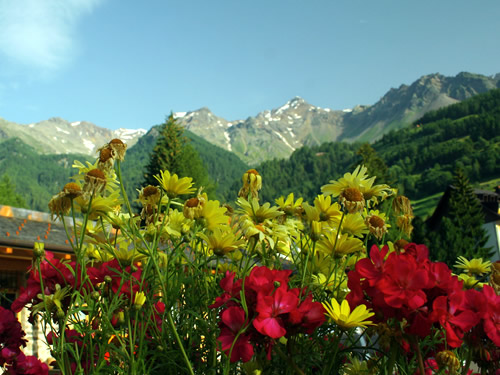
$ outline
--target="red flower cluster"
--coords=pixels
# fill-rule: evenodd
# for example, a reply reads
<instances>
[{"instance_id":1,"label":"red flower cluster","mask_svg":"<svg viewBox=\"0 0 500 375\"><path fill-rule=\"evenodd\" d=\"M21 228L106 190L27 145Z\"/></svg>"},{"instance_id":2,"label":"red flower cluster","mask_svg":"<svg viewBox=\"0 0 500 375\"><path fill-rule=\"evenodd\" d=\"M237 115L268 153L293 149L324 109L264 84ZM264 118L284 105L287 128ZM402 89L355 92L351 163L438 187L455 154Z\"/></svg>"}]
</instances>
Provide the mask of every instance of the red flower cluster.
<instances>
[{"instance_id":1,"label":"red flower cluster","mask_svg":"<svg viewBox=\"0 0 500 375\"><path fill-rule=\"evenodd\" d=\"M46 251L45 258L40 264L41 276L36 267L32 267L29 272L29 276L26 288L22 287L21 288L19 297L14 301L11 307L12 311L19 312L30 302L35 305L43 301L37 295L42 293L41 279L44 287L43 295L50 295L56 293L56 284L63 288L67 285L75 286L75 275L74 277L75 262L63 263L53 255L53 253Z\"/></svg>"},{"instance_id":2,"label":"red flower cluster","mask_svg":"<svg viewBox=\"0 0 500 375\"><path fill-rule=\"evenodd\" d=\"M381 322L391 318L408 322L405 333L425 337L429 335L433 326L442 326L446 333L446 341L449 347L461 347L465 333L478 326L484 327L484 332L496 346L500 346L500 298L491 287L486 286L480 291L462 289L462 283L444 263L430 262L427 246L412 244L405 245L404 253L391 252L387 257L388 249L387 245L380 249L376 246L371 247L370 258L359 260L354 270L348 273L348 285L351 290L347 298L352 307L362 303L372 308L375 313L374 318Z\"/></svg>"},{"instance_id":3,"label":"red flower cluster","mask_svg":"<svg viewBox=\"0 0 500 375\"><path fill-rule=\"evenodd\" d=\"M48 374L48 366L44 363L40 362L35 356L25 356L20 347L25 347L27 342L24 338L25 334L22 330L21 325L12 311L0 307L0 366L6 369L6 374L19 375L23 374L44 375Z\"/></svg>"},{"instance_id":4,"label":"red flower cluster","mask_svg":"<svg viewBox=\"0 0 500 375\"><path fill-rule=\"evenodd\" d=\"M228 271L219 284L225 293L216 298L216 302L208 307L213 308L224 307L220 315L221 320L219 324L221 331L218 339L221 344L221 350L228 355L232 348L230 361L235 362L239 360L246 362L250 360L254 354L254 350L265 348L269 359L275 340L284 336L289 336L299 333L311 333L325 321L325 311L321 303L312 301L312 296L303 290L297 288L289 289L288 284L291 271L281 270L273 270L262 266L253 268L247 278L235 280L235 274Z\"/></svg>"}]
</instances>

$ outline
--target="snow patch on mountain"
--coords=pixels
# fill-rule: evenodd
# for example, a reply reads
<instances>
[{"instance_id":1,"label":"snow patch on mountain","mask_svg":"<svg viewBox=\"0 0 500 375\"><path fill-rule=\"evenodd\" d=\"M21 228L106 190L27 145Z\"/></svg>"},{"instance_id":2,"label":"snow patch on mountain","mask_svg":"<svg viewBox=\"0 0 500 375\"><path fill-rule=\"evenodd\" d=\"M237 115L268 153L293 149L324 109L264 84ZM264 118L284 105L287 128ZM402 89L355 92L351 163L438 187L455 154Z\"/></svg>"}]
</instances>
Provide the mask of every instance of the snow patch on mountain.
<instances>
[{"instance_id":1,"label":"snow patch on mountain","mask_svg":"<svg viewBox=\"0 0 500 375\"><path fill-rule=\"evenodd\" d=\"M227 140L227 149L230 151L232 151L232 149L230 141L231 141L230 138L229 133L226 131L224 131L224 135L226 140Z\"/></svg>"},{"instance_id":2,"label":"snow patch on mountain","mask_svg":"<svg viewBox=\"0 0 500 375\"><path fill-rule=\"evenodd\" d=\"M279 132L275 131L274 132L287 146L293 150L295 150L295 148L288 143L288 142Z\"/></svg>"},{"instance_id":3,"label":"snow patch on mountain","mask_svg":"<svg viewBox=\"0 0 500 375\"><path fill-rule=\"evenodd\" d=\"M68 134L69 136L70 132L69 131L62 129L56 126L56 130L59 132L63 132L61 133Z\"/></svg>"},{"instance_id":4,"label":"snow patch on mountain","mask_svg":"<svg viewBox=\"0 0 500 375\"><path fill-rule=\"evenodd\" d=\"M84 146L88 149L89 149L90 152L94 150L95 148L95 144L89 140L85 139L83 141Z\"/></svg>"}]
</instances>

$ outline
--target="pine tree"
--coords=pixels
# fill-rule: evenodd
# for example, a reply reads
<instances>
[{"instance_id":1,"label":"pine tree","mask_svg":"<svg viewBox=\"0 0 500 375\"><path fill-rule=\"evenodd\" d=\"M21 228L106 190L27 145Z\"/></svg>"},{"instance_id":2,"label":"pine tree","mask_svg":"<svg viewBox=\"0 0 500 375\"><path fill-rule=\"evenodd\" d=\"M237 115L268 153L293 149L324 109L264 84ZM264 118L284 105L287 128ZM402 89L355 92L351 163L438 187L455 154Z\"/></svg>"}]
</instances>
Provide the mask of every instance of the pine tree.
<instances>
[{"instance_id":1,"label":"pine tree","mask_svg":"<svg viewBox=\"0 0 500 375\"><path fill-rule=\"evenodd\" d=\"M463 256L468 259L475 258L489 259L492 255L491 248L486 248L485 246L488 240L488 234L482 226L484 223L484 215L481 204L474 192L470 184L468 179L461 170L457 170L454 177L451 194L449 200L448 211L441 221L439 231L429 235L433 247L431 251L437 259L446 263L451 267L455 263L458 256Z\"/></svg>"},{"instance_id":2,"label":"pine tree","mask_svg":"<svg viewBox=\"0 0 500 375\"><path fill-rule=\"evenodd\" d=\"M8 175L4 174L0 181L0 204L4 205L8 205L21 208L27 208L26 203L24 199L20 194L16 193L16 189L14 184L11 181Z\"/></svg>"},{"instance_id":3,"label":"pine tree","mask_svg":"<svg viewBox=\"0 0 500 375\"><path fill-rule=\"evenodd\" d=\"M158 181L153 177L162 171L167 170L172 174L176 174L180 177L192 177L196 187L204 186L204 191L211 195L215 193L215 188L213 184L210 180L206 169L197 152L189 142L188 138L183 135L183 127L178 123L171 113L165 123L161 124L159 131L159 135L150 157L150 160L146 168L145 179L145 185L157 185Z\"/></svg>"},{"instance_id":4,"label":"pine tree","mask_svg":"<svg viewBox=\"0 0 500 375\"><path fill-rule=\"evenodd\" d=\"M361 161L358 162L358 164L363 164L367 169L369 176L376 176L376 183L390 183L388 168L385 162L376 151L369 143L365 143L357 150L356 154L361 157Z\"/></svg>"}]
</instances>

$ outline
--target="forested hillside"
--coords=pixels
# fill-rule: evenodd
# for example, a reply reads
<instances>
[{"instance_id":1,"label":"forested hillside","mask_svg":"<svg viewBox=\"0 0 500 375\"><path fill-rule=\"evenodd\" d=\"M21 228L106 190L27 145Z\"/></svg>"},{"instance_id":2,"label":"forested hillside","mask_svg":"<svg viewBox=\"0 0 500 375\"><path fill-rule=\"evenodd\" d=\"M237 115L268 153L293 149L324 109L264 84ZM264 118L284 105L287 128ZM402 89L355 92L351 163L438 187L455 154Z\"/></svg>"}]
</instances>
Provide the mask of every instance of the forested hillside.
<instances>
[{"instance_id":1,"label":"forested hillside","mask_svg":"<svg viewBox=\"0 0 500 375\"><path fill-rule=\"evenodd\" d=\"M85 155L74 154L42 155L16 137L0 143L0 178L7 175L17 191L24 199L28 208L41 211L48 211L47 205L52 196L60 191L65 184L70 181L70 177L77 173L76 169L71 168L74 160L95 162L95 158ZM236 195L231 192L231 186L235 181L239 180L248 167L235 155L209 143L201 138L186 130L185 134L190 140L206 167L211 179L216 185L216 198L222 200L232 200ZM137 144L129 149L122 165L124 182L128 193L132 200L136 198L138 188L143 184L144 171L155 143L155 127L148 134L140 138Z\"/></svg>"},{"instance_id":2,"label":"forested hillside","mask_svg":"<svg viewBox=\"0 0 500 375\"><path fill-rule=\"evenodd\" d=\"M248 168L237 156L223 149L208 142L185 129L184 134L190 141L194 148L198 153L209 174L210 179L216 184L216 197L222 201L234 199L235 195L232 194L231 187L235 180L239 180L243 174ZM151 151L153 150L158 132L158 128L155 126L144 136L139 139L138 143L127 152L126 159L123 165L123 176L127 186L128 194L136 195L136 189L139 189L144 180L144 176L145 168L148 163Z\"/></svg>"},{"instance_id":3,"label":"forested hillside","mask_svg":"<svg viewBox=\"0 0 500 375\"><path fill-rule=\"evenodd\" d=\"M500 176L500 90L493 90L457 104L429 113L409 127L389 133L372 145L389 167L389 179L405 194L415 200L444 190L452 180L453 171L458 167L462 168L472 183ZM310 201L320 192L320 187L332 179L336 179L357 164L362 158L355 153L361 145L331 142L315 147L306 147L296 150L288 160L276 160L264 162L257 168L263 177L263 199L271 201L279 195L296 192Z\"/></svg>"},{"instance_id":4,"label":"forested hillside","mask_svg":"<svg viewBox=\"0 0 500 375\"><path fill-rule=\"evenodd\" d=\"M47 211L47 205L52 196L60 190L73 174L77 173L71 167L74 160L86 160L86 156L76 154L42 155L38 154L33 148L27 145L17 138L12 138L5 141L0 144L0 176L8 176L16 188L16 193L20 194L24 199L27 207L38 210Z\"/></svg>"}]
</instances>

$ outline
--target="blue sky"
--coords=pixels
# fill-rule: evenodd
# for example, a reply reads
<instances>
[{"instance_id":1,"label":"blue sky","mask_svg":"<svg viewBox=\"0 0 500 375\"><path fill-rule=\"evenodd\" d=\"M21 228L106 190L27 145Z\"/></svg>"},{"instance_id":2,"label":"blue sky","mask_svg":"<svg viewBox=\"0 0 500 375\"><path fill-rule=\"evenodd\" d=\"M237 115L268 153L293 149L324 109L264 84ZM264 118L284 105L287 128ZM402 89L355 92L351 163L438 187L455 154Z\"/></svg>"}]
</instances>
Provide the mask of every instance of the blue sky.
<instances>
[{"instance_id":1,"label":"blue sky","mask_svg":"<svg viewBox=\"0 0 500 375\"><path fill-rule=\"evenodd\" d=\"M491 75L500 72L500 0L428 0L412 1L390 0L263 0L244 1L206 0L192 1L146 0L0 0L0 117L17 123L28 124L56 116L72 121L86 120L107 128L148 128L163 121L170 111L188 111L208 106L215 114L228 120L244 119L266 109L279 107L294 96L301 96L313 105L335 109L351 108L358 104L375 104L390 88L411 83L423 75L438 72L445 75L455 75L462 71Z\"/></svg>"}]
</instances>

